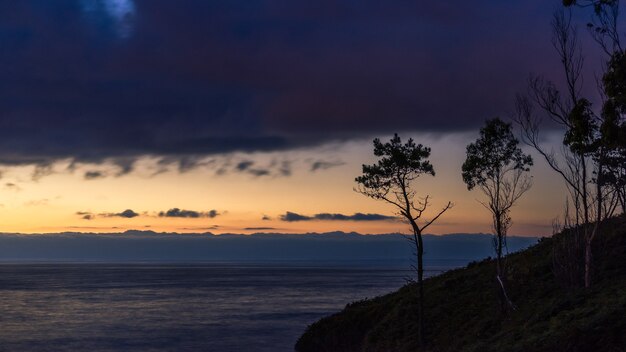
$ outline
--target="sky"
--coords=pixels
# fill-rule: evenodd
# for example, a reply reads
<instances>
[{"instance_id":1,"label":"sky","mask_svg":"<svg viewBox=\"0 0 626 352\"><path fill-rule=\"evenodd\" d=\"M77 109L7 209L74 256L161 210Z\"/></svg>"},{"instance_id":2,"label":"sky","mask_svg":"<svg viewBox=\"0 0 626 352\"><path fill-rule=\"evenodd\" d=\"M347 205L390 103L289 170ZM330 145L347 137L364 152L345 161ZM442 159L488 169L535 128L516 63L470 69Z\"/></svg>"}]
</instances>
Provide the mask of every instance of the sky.
<instances>
[{"instance_id":1,"label":"sky","mask_svg":"<svg viewBox=\"0 0 626 352\"><path fill-rule=\"evenodd\" d=\"M467 190L459 175L466 145L477 137L479 128L487 118L511 116L516 93L525 91L531 72L559 81L559 63L550 42L550 19L561 2L540 0L517 2L482 0L460 3L408 1L340 1L82 0L0 0L0 232L118 232L129 229L175 232L249 233L260 232L306 233L341 230L372 234L408 231L390 207L353 191L362 164L373 163L372 138L388 139L395 133L431 147L436 176L420 178L415 185L418 194L433 197L433 212L450 200L456 206L428 230L435 234L491 231L489 214L477 201L482 195ZM559 178L538 158L533 173L534 186L513 211L513 234L536 236L552 234L551 220L560 214L566 192ZM545 144L559 148L559 135L547 132ZM590 54L586 73L592 76L599 60ZM584 25L585 15L577 11L575 22ZM592 45L582 30L583 46ZM593 84L584 89L593 93Z\"/></svg>"}]
</instances>

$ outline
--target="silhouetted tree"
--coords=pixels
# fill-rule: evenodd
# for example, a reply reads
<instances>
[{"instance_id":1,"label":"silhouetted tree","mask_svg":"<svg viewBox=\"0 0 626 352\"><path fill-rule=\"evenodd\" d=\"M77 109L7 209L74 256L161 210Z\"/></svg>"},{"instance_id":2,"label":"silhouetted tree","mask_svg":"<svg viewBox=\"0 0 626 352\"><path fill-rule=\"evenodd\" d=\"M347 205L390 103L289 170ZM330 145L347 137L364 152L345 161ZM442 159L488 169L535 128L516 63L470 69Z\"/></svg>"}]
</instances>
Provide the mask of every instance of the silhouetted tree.
<instances>
[{"instance_id":1,"label":"silhouetted tree","mask_svg":"<svg viewBox=\"0 0 626 352\"><path fill-rule=\"evenodd\" d=\"M587 27L591 33L592 37L600 46L607 55L611 56L616 52L623 52L620 41L620 35L618 26L619 8L619 0L563 0L563 4L566 8L570 7L593 8L591 20L587 23Z\"/></svg>"},{"instance_id":2,"label":"silhouetted tree","mask_svg":"<svg viewBox=\"0 0 626 352\"><path fill-rule=\"evenodd\" d=\"M522 140L537 150L551 168L563 177L571 196L575 214L576 224L589 222L591 204L589 190L591 177L590 173L590 138L594 133L598 126L588 119L591 115L590 104L587 100L581 97L582 81L581 76L583 61L578 43L577 33L571 24L570 18L562 12L557 12L554 17L552 24L554 33L553 42L563 66L566 85L564 94L553 83L537 76L530 79L529 96L519 96L517 104L517 122L522 126ZM540 129L545 115L565 132L563 142L565 147L561 149L561 155L557 155L554 151L545 149L540 143ZM542 117L532 109L535 104L546 114ZM568 144L572 144L572 148L568 148Z\"/></svg>"},{"instance_id":3,"label":"silhouetted tree","mask_svg":"<svg viewBox=\"0 0 626 352\"><path fill-rule=\"evenodd\" d=\"M622 213L626 211L626 78L626 54L621 44L620 31L618 24L620 0L563 0L564 7L592 8L593 12L587 26L592 37L608 57L607 63L603 68L602 80L597 83L602 99L602 110L596 118L598 126L594 156L595 162L600 166L599 170L595 170L596 177L595 184L606 189L600 195L605 197L599 204L603 207L604 214L612 215L618 205L621 206Z\"/></svg>"},{"instance_id":4,"label":"silhouetted tree","mask_svg":"<svg viewBox=\"0 0 626 352\"><path fill-rule=\"evenodd\" d=\"M506 248L507 233L511 225L510 210L523 194L529 190L532 184L531 179L527 174L533 163L531 156L524 154L519 147L519 142L512 133L511 125L497 118L488 121L480 131L480 137L473 143L467 145L467 157L462 167L462 177L470 191L477 187L487 196L487 201L481 201L482 205L490 211L492 215L494 235L494 247L496 255L496 280L499 286L502 305L504 312L507 308L516 309L507 294L505 286L506 278L506 270L503 260L503 253Z\"/></svg>"},{"instance_id":5,"label":"silhouetted tree","mask_svg":"<svg viewBox=\"0 0 626 352\"><path fill-rule=\"evenodd\" d=\"M517 119L522 128L523 140L537 150L544 158L550 167L563 177L572 201L574 216L573 226L582 227L584 234L584 286L589 287L592 281L592 244L600 229L603 220L613 215L619 203L624 204L623 198L625 181L624 174L625 149L624 134L624 111L619 104L621 91L626 84L624 52L621 48L617 26L619 0L579 0L563 2L565 6L593 7L592 21L587 25L594 39L610 58L602 79L598 86L602 100L600 112L594 110L591 101L582 96L582 70L584 61L575 26L571 22L571 12L560 11L555 14L553 22L553 42L561 61L565 78L565 85L562 91L551 82L537 76L530 80L530 95L518 97L518 110ZM559 156L541 146L539 135L542 117L534 112L533 105L537 105L564 133L562 152Z\"/></svg>"},{"instance_id":6,"label":"silhouetted tree","mask_svg":"<svg viewBox=\"0 0 626 352\"><path fill-rule=\"evenodd\" d=\"M441 215L453 206L450 201L430 221L421 221L430 204L428 195L416 200L416 192L413 187L413 181L423 175L435 175L434 168L428 159L430 155L431 149L420 144L416 144L411 138L404 145L396 133L388 143L382 143L378 138L374 140L374 155L379 158L376 164L362 166L363 175L356 178L357 186L354 190L371 198L384 201L394 206L400 215L410 224L412 231L412 241L415 247L418 294L418 336L420 344L424 343L424 333L423 274L424 270L423 263L424 246L422 236L423 231L436 221Z\"/></svg>"},{"instance_id":7,"label":"silhouetted tree","mask_svg":"<svg viewBox=\"0 0 626 352\"><path fill-rule=\"evenodd\" d=\"M602 143L607 150L605 157L606 172L602 175L606 183L612 187L622 211L626 213L626 99L626 52L617 49L611 56L605 73L602 80L605 96L605 100L602 113L603 117L603 121L601 127Z\"/></svg>"}]
</instances>

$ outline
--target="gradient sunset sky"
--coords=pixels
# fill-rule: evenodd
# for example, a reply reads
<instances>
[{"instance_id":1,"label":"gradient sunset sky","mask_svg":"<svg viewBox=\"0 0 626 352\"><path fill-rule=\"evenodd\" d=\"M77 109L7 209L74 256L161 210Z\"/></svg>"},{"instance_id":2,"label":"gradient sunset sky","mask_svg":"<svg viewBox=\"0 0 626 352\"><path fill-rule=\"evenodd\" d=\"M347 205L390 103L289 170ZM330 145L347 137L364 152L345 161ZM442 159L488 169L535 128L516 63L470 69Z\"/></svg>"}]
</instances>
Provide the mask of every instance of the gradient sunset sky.
<instances>
[{"instance_id":1,"label":"gradient sunset sky","mask_svg":"<svg viewBox=\"0 0 626 352\"><path fill-rule=\"evenodd\" d=\"M460 2L422 1L352 1L68 0L0 1L0 183L0 232L116 232L131 229L177 232L209 232L218 233L355 231L362 233L406 232L406 225L393 219L393 208L353 192L354 178L361 173L361 164L373 162L371 139L388 139L396 132L431 147L436 177L424 177L415 183L418 194L433 196L433 212L450 200L456 204L429 232L437 234L460 232L491 232L489 213L476 201L482 194L467 191L459 173L467 144L474 140L486 118L511 116L516 92L524 92L529 74L534 73L559 81L560 67L550 41L550 19L562 1L516 1L484 0ZM533 172L534 186L513 211L513 235L550 235L552 219L559 215L566 196L561 180L537 157ZM600 57L588 56L589 96L595 96L593 81ZM545 132L545 143L559 149L561 141L557 133ZM584 47L594 48L584 30L580 29ZM586 14L580 13L573 19L584 27Z\"/></svg>"}]
</instances>

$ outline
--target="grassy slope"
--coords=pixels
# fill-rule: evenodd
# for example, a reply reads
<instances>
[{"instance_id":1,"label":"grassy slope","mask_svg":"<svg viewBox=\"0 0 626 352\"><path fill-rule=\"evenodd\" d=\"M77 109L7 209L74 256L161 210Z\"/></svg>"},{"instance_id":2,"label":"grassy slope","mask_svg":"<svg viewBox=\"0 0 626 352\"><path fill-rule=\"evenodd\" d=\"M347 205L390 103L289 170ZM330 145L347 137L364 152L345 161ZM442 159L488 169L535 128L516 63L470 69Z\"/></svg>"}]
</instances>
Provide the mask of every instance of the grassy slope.
<instances>
[{"instance_id":1,"label":"grassy slope","mask_svg":"<svg viewBox=\"0 0 626 352\"><path fill-rule=\"evenodd\" d=\"M488 260L429 279L425 282L425 297L428 351L626 351L626 217L611 219L604 227L603 236L595 241L595 283L591 290L565 288L556 282L552 270L552 239L543 239L538 245L509 257L509 294L519 309L507 317L500 314L494 276L494 263ZM382 297L350 304L341 312L312 324L297 343L296 350L300 352L349 351L417 351L415 312L415 286L408 285L396 292Z\"/></svg>"}]
</instances>

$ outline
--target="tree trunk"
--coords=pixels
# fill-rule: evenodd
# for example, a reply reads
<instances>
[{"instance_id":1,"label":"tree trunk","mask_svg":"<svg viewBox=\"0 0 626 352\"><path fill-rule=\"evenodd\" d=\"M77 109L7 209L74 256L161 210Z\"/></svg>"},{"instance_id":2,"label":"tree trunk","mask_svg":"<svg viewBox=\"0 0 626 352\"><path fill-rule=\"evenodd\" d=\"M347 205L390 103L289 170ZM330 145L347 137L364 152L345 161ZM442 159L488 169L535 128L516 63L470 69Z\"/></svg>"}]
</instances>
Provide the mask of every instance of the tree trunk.
<instances>
[{"instance_id":1,"label":"tree trunk","mask_svg":"<svg viewBox=\"0 0 626 352\"><path fill-rule=\"evenodd\" d=\"M496 234L497 238L496 243L496 257L497 275L502 278L502 269L501 265L502 253L502 248L503 246L502 241L503 237L502 230L502 223L501 214L497 214L495 215L496 219Z\"/></svg>"},{"instance_id":2,"label":"tree trunk","mask_svg":"<svg viewBox=\"0 0 626 352\"><path fill-rule=\"evenodd\" d=\"M417 266L418 301L417 317L418 321L418 339L419 345L422 349L425 343L424 332L424 301L423 274L424 270L423 265L423 241L420 228L414 221L410 221L413 228L414 236L413 240L415 245Z\"/></svg>"},{"instance_id":3,"label":"tree trunk","mask_svg":"<svg viewBox=\"0 0 626 352\"><path fill-rule=\"evenodd\" d=\"M423 242L421 234L422 233L418 233L418 237L419 247L417 252L418 268L419 301L419 313L418 317L420 346L423 347L424 345L424 295L423 274L424 270L423 265Z\"/></svg>"},{"instance_id":4,"label":"tree trunk","mask_svg":"<svg viewBox=\"0 0 626 352\"><path fill-rule=\"evenodd\" d=\"M586 159L584 155L581 155L582 173L582 185L581 190L582 188L581 195L583 204L584 218L584 223L587 224L589 223L589 206L588 202L587 181L587 172Z\"/></svg>"},{"instance_id":5,"label":"tree trunk","mask_svg":"<svg viewBox=\"0 0 626 352\"><path fill-rule=\"evenodd\" d=\"M585 271L584 276L584 282L585 288L591 287L592 281L592 269L593 259L592 246L593 240L598 233L603 219L603 203L604 201L602 193L602 185L604 181L602 176L603 172L603 163L601 159L598 165L598 176L596 181L596 185L597 203L595 223L590 234L588 229L586 232L587 234L585 241L585 262L584 267Z\"/></svg>"},{"instance_id":6,"label":"tree trunk","mask_svg":"<svg viewBox=\"0 0 626 352\"><path fill-rule=\"evenodd\" d=\"M496 260L496 281L498 285L501 309L503 314L508 314L509 310L516 310L515 306L509 298L505 287L506 277L506 271L503 265L503 252L505 231L502 223L504 214L497 212L494 215L496 235L497 237L495 242Z\"/></svg>"}]
</instances>

